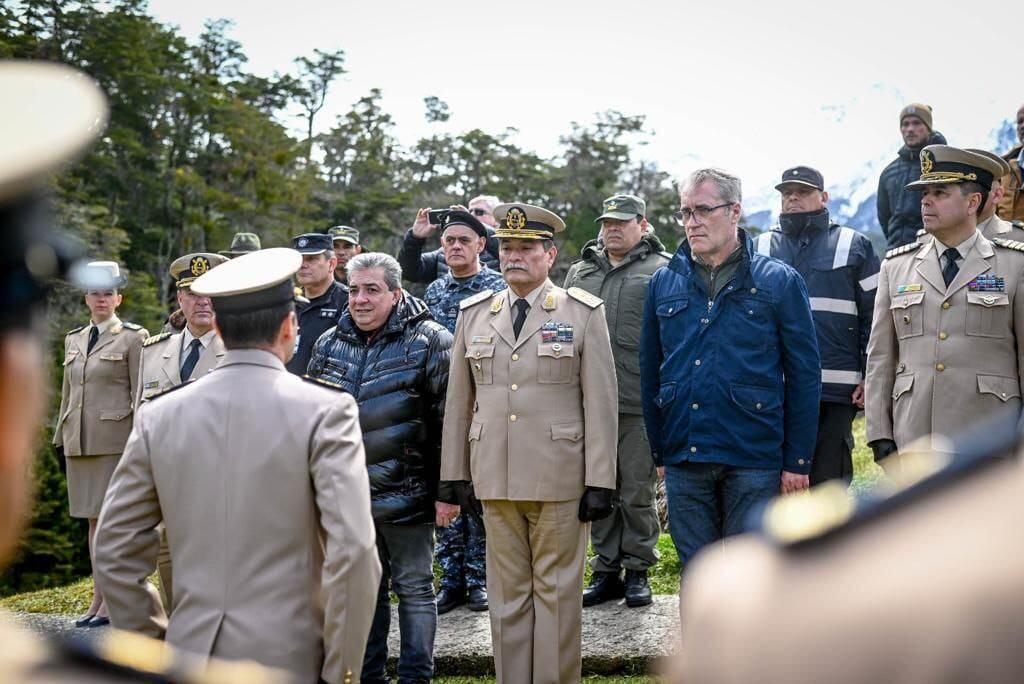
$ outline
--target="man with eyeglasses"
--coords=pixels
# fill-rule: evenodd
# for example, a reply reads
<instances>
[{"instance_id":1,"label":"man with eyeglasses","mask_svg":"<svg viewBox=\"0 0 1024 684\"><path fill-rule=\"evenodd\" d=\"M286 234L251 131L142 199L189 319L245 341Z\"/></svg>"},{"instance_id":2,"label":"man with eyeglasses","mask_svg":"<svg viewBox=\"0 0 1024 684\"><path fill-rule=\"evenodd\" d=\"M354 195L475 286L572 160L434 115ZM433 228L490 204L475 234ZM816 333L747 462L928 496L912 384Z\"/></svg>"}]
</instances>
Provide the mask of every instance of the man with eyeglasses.
<instances>
[{"instance_id":1,"label":"man with eyeglasses","mask_svg":"<svg viewBox=\"0 0 1024 684\"><path fill-rule=\"evenodd\" d=\"M778 226L756 237L755 246L757 253L777 258L794 267L804 279L808 290L822 362L821 379L822 386L816 446L810 478L812 486L831 479L851 480L853 476L852 451L854 446L852 424L857 411L864 408L864 375L868 340L871 329L875 293L878 281L879 261L869 239L851 228L840 226L830 220L823 175L809 166L796 166L783 172L780 183L775 186L781 195L781 213Z\"/></svg>"},{"instance_id":2,"label":"man with eyeglasses","mask_svg":"<svg viewBox=\"0 0 1024 684\"><path fill-rule=\"evenodd\" d=\"M689 176L680 187L681 210L676 215L687 237L668 265L653 276L646 295L640 350L641 390L645 422L655 463L663 470L668 498L670 533L684 567L699 549L721 538L741 532L752 509L775 496L808 488L817 428L821 373L812 314L804 281L792 267L755 251L752 240L738 226L742 213L740 179L718 169L700 169Z\"/></svg>"},{"instance_id":3,"label":"man with eyeglasses","mask_svg":"<svg viewBox=\"0 0 1024 684\"><path fill-rule=\"evenodd\" d=\"M657 475L644 428L640 396L639 359L638 353L644 299L651 276L671 259L645 219L646 202L633 194L619 194L604 200L602 213L596 220L601 227L602 242L590 241L582 248L581 259L570 266L563 288L578 287L604 300L617 380L619 401L616 508L611 516L592 523L591 542L595 555L590 562L593 572L591 583L583 593L583 607L589 607L624 597L627 607L639 607L652 603L652 594L648 581L648 569L660 559L656 548L660 527L656 504Z\"/></svg>"},{"instance_id":4,"label":"man with eyeglasses","mask_svg":"<svg viewBox=\"0 0 1024 684\"><path fill-rule=\"evenodd\" d=\"M443 221L439 223L431 223L429 215L431 208L423 208L418 211L415 222L406 234L403 244L399 251L397 259L403 270L403 278L408 282L430 283L444 275L449 270L442 248L423 253L423 249L427 239L441 228ZM494 228L498 225L493 214L493 209L501 203L496 196L482 195L471 199L467 208L457 205L452 205L451 210L466 211L486 226L487 235L486 245L479 259L490 269L500 271L498 260L499 242L494 235Z\"/></svg>"}]
</instances>

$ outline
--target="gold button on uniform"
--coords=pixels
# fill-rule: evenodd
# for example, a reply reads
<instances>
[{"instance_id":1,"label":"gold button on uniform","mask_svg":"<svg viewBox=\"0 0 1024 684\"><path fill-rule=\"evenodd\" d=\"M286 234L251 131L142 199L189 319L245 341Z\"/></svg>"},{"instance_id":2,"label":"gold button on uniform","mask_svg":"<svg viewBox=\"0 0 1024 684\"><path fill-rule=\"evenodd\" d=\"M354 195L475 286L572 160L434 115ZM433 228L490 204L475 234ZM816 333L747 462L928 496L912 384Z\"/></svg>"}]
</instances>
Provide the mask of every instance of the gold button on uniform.
<instances>
[{"instance_id":1,"label":"gold button on uniform","mask_svg":"<svg viewBox=\"0 0 1024 684\"><path fill-rule=\"evenodd\" d=\"M513 414L511 415L510 416L510 421L512 422L516 422L517 420L517 415Z\"/></svg>"},{"instance_id":2,"label":"gold button on uniform","mask_svg":"<svg viewBox=\"0 0 1024 684\"><path fill-rule=\"evenodd\" d=\"M948 334L944 331L941 331L938 336L940 340L945 340L948 338Z\"/></svg>"},{"instance_id":3,"label":"gold button on uniform","mask_svg":"<svg viewBox=\"0 0 1024 684\"><path fill-rule=\"evenodd\" d=\"M944 303L943 301L942 308L944 309L948 309L951 307L951 303L949 301L945 301Z\"/></svg>"},{"instance_id":4,"label":"gold button on uniform","mask_svg":"<svg viewBox=\"0 0 1024 684\"><path fill-rule=\"evenodd\" d=\"M517 353L513 353L510 360L515 361L519 360L519 356Z\"/></svg>"},{"instance_id":5,"label":"gold button on uniform","mask_svg":"<svg viewBox=\"0 0 1024 684\"><path fill-rule=\"evenodd\" d=\"M943 363L937 363L935 367L937 371L941 372L945 370L945 367Z\"/></svg>"},{"instance_id":6,"label":"gold button on uniform","mask_svg":"<svg viewBox=\"0 0 1024 684\"><path fill-rule=\"evenodd\" d=\"M518 389L518 385L514 383L510 386L510 389L513 391L517 391Z\"/></svg>"}]
</instances>

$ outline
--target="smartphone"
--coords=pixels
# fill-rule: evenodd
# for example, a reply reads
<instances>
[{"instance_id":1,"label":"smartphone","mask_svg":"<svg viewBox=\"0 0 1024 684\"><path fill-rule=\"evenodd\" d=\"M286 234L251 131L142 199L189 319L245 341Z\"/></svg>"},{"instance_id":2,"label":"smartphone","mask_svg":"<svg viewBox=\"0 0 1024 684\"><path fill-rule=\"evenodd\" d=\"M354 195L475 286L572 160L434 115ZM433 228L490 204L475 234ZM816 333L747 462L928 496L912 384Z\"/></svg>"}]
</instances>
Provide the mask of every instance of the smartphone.
<instances>
[{"instance_id":1,"label":"smartphone","mask_svg":"<svg viewBox=\"0 0 1024 684\"><path fill-rule=\"evenodd\" d=\"M450 210L446 209L438 209L436 210L432 210L428 212L428 220L430 225L442 225L446 216Z\"/></svg>"}]
</instances>

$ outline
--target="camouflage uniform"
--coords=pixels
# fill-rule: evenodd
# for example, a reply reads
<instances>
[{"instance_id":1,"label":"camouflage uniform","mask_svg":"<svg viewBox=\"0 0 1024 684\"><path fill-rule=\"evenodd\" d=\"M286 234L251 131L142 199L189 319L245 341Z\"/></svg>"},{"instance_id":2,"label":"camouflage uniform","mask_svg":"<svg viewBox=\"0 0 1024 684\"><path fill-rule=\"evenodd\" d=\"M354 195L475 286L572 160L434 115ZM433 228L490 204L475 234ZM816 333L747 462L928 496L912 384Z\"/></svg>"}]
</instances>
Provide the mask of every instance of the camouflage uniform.
<instances>
[{"instance_id":1,"label":"camouflage uniform","mask_svg":"<svg viewBox=\"0 0 1024 684\"><path fill-rule=\"evenodd\" d=\"M438 528L435 554L436 560L443 572L439 588L454 591L476 588L485 588L486 581L485 560L486 538L483 524L472 516L462 515L446 528ZM464 279L455 278L450 271L432 282L426 289L424 300L436 320L454 334L460 301L484 290L501 291L507 286L501 274L485 266L475 275Z\"/></svg>"}]
</instances>

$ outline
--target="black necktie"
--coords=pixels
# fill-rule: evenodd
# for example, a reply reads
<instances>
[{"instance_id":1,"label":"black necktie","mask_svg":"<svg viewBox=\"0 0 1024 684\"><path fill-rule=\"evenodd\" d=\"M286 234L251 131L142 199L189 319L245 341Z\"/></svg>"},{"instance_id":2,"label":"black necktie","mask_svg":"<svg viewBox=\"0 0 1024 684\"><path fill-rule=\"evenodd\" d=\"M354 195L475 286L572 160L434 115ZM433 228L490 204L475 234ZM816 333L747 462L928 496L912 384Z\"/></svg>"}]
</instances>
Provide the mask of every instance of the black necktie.
<instances>
[{"instance_id":1,"label":"black necktie","mask_svg":"<svg viewBox=\"0 0 1024 684\"><path fill-rule=\"evenodd\" d=\"M190 349L184 363L181 368L181 378L182 382L189 380L200 356L201 342L198 338L194 338L190 344Z\"/></svg>"},{"instance_id":2,"label":"black necktie","mask_svg":"<svg viewBox=\"0 0 1024 684\"><path fill-rule=\"evenodd\" d=\"M516 318L513 323L513 329L516 340L518 338L527 316L530 305L525 299L519 299L514 303L517 310Z\"/></svg>"},{"instance_id":3,"label":"black necktie","mask_svg":"<svg viewBox=\"0 0 1024 684\"><path fill-rule=\"evenodd\" d=\"M87 347L87 355L91 352L97 341L99 336L99 332L98 328L94 325L90 330L88 342Z\"/></svg>"},{"instance_id":4,"label":"black necktie","mask_svg":"<svg viewBox=\"0 0 1024 684\"><path fill-rule=\"evenodd\" d=\"M959 251L955 248L947 248L943 253L946 259L946 264L942 272L943 278L947 288L955 278L959 270L957 261L960 257Z\"/></svg>"}]
</instances>

